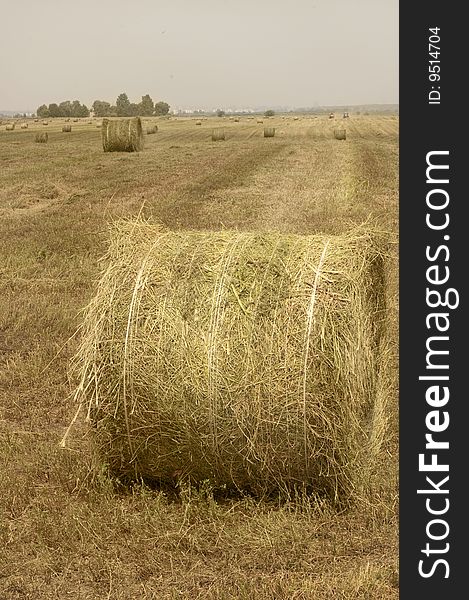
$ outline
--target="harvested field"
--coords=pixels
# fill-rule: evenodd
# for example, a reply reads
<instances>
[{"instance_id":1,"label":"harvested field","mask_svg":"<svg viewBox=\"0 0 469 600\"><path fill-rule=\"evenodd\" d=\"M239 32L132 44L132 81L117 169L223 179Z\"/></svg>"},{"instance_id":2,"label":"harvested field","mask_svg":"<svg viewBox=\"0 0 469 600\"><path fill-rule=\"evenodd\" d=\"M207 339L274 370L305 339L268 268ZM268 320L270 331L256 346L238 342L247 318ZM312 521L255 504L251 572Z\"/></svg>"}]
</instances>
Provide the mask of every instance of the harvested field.
<instances>
[{"instance_id":1,"label":"harvested field","mask_svg":"<svg viewBox=\"0 0 469 600\"><path fill-rule=\"evenodd\" d=\"M145 136L145 149L138 153L103 153L100 129L76 120L70 133L62 134L63 119L49 119L47 128L40 122L29 122L29 130L0 131L0 298L0 544L0 599L55 600L65 598L165 599L186 598L265 600L360 598L397 600L397 325L398 119L351 114L347 121L347 141L339 143L332 134L334 128L327 115L313 119L271 118L268 125L276 128L275 137L266 141L256 120L224 121L225 143L211 143L212 132L221 122L214 117L195 128L193 118L157 119L158 135ZM98 261L109 249L109 223L137 216L175 232L262 234L340 236L356 225L378 230L387 242L384 266L386 312L380 344L380 363L376 388L380 409L374 417L386 439L369 473L368 484L347 510L339 511L325 494L307 495L300 489L260 496L220 489L205 479L195 486L178 471L163 488L138 479L129 487L110 475L93 448L84 407L69 432L65 449L58 445L78 409L74 394L80 380L70 372L70 362L80 346L84 307L93 299L104 264ZM35 144L35 134L47 129L49 143ZM251 292L236 288L242 306Z\"/></svg>"}]
</instances>

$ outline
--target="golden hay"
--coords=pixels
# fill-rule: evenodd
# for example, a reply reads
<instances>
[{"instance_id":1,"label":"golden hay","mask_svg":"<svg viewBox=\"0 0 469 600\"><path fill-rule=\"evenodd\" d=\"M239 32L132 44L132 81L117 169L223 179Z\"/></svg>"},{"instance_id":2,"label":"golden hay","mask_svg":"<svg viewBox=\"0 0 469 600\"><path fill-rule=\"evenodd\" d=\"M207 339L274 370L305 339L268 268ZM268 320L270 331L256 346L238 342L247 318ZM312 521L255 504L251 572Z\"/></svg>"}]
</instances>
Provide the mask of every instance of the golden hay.
<instances>
[{"instance_id":1,"label":"golden hay","mask_svg":"<svg viewBox=\"0 0 469 600\"><path fill-rule=\"evenodd\" d=\"M265 138L274 137L275 135L275 128L272 127L264 128L264 136Z\"/></svg>"},{"instance_id":2,"label":"golden hay","mask_svg":"<svg viewBox=\"0 0 469 600\"><path fill-rule=\"evenodd\" d=\"M40 132L36 134L35 138L35 142L38 143L47 143L48 141L48 133L46 132Z\"/></svg>"},{"instance_id":3,"label":"golden hay","mask_svg":"<svg viewBox=\"0 0 469 600\"><path fill-rule=\"evenodd\" d=\"M8 131L13 131L15 128L15 124L13 123L9 124L7 124L5 128L7 132Z\"/></svg>"},{"instance_id":4,"label":"golden hay","mask_svg":"<svg viewBox=\"0 0 469 600\"><path fill-rule=\"evenodd\" d=\"M334 129L334 138L338 140L346 140L346 130L344 129Z\"/></svg>"},{"instance_id":5,"label":"golden hay","mask_svg":"<svg viewBox=\"0 0 469 600\"><path fill-rule=\"evenodd\" d=\"M48 124L48 121L44 121L41 123L45 126L49 125Z\"/></svg>"},{"instance_id":6,"label":"golden hay","mask_svg":"<svg viewBox=\"0 0 469 600\"><path fill-rule=\"evenodd\" d=\"M258 119L257 122L257 124L263 124L263 120L262 119Z\"/></svg>"},{"instance_id":7,"label":"golden hay","mask_svg":"<svg viewBox=\"0 0 469 600\"><path fill-rule=\"evenodd\" d=\"M71 132L72 130L72 129L71 125L63 125L62 130L62 132Z\"/></svg>"},{"instance_id":8,"label":"golden hay","mask_svg":"<svg viewBox=\"0 0 469 600\"><path fill-rule=\"evenodd\" d=\"M156 134L158 131L158 126L156 125L152 125L154 126L148 127L146 131L147 135Z\"/></svg>"},{"instance_id":9,"label":"golden hay","mask_svg":"<svg viewBox=\"0 0 469 600\"><path fill-rule=\"evenodd\" d=\"M28 129L28 123L22 123L20 127L22 128L20 129Z\"/></svg>"},{"instance_id":10,"label":"golden hay","mask_svg":"<svg viewBox=\"0 0 469 600\"><path fill-rule=\"evenodd\" d=\"M105 152L136 152L143 150L144 144L144 139L141 121L140 117L132 117L134 118L114 119L104 118L102 122L102 138L103 148Z\"/></svg>"},{"instance_id":11,"label":"golden hay","mask_svg":"<svg viewBox=\"0 0 469 600\"><path fill-rule=\"evenodd\" d=\"M202 123L201 120L197 120L195 124L199 126L203 124Z\"/></svg>"},{"instance_id":12,"label":"golden hay","mask_svg":"<svg viewBox=\"0 0 469 600\"><path fill-rule=\"evenodd\" d=\"M87 308L81 344L74 365L81 380L76 394L87 406L93 440L112 473L124 479L141 477L160 482L173 482L176 475L197 482L208 480L214 485L260 493L303 487L313 492L324 493L339 503L355 499L366 478L377 445L375 400L378 366L378 346L384 307L382 254L370 233L362 229L340 236L234 232L171 232L139 220L116 222L112 227L107 263L95 297Z\"/></svg>"},{"instance_id":13,"label":"golden hay","mask_svg":"<svg viewBox=\"0 0 469 600\"><path fill-rule=\"evenodd\" d=\"M212 141L223 141L227 138L225 136L225 131L223 128L220 128L212 130L212 138L211 136Z\"/></svg>"}]
</instances>

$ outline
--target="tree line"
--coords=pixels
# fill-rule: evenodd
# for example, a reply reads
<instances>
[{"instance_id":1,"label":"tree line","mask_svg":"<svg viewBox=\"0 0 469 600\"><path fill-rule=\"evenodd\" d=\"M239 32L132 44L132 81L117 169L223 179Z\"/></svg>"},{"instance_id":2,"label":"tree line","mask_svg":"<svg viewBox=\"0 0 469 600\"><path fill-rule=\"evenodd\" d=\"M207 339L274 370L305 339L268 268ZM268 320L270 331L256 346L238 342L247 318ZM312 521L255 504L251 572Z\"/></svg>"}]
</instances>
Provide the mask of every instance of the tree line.
<instances>
[{"instance_id":1,"label":"tree line","mask_svg":"<svg viewBox=\"0 0 469 600\"><path fill-rule=\"evenodd\" d=\"M136 116L154 116L164 115L169 112L170 106L168 103L161 101L155 103L149 94L143 95L140 103L131 103L126 93L122 93L117 97L115 105L112 105L108 102L100 100L95 100L92 105L92 109L96 117L119 116L127 117ZM53 103L48 105L43 104L37 109L36 113L39 118L66 117L88 117L90 114L90 109L85 105L76 100L74 101L64 101L59 104Z\"/></svg>"}]
</instances>

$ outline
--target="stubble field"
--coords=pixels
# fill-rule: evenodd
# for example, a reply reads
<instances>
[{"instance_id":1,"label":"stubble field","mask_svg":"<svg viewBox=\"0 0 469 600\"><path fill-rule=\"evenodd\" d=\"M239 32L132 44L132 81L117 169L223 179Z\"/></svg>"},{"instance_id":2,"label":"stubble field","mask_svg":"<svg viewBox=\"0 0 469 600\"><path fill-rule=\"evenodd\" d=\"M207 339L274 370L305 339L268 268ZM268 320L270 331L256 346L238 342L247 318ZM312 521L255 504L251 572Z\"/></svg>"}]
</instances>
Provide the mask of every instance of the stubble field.
<instances>
[{"instance_id":1,"label":"stubble field","mask_svg":"<svg viewBox=\"0 0 469 600\"><path fill-rule=\"evenodd\" d=\"M354 115L347 120L308 116L265 119L263 124L242 116L239 122L211 117L198 126L195 119L153 119L160 131L145 137L145 150L139 154L103 153L99 127L85 119L72 125L72 133L62 133L63 119L29 124L29 129L9 131L0 125L0 491L0 599L6 599L220 599L397 599L397 330L398 117L391 115L376 116ZM389 384L386 438L369 489L358 506L339 512L324 500L299 495L291 498L216 497L208 487L158 491L139 484L128 490L109 479L90 452L81 415L64 450L58 445L76 410L72 395L76 382L68 375L68 364L77 347L82 310L93 295L102 265L99 260L106 250L108 222L138 214L174 229L217 229L268 230L306 234L319 232L338 233L366 221L390 236L387 263L387 352L383 359ZM227 141L211 142L212 128L225 127ZM34 143L35 132L48 130L48 144ZM333 128L347 128L347 140L334 140ZM275 138L263 138L264 125L276 127Z\"/></svg>"}]
</instances>

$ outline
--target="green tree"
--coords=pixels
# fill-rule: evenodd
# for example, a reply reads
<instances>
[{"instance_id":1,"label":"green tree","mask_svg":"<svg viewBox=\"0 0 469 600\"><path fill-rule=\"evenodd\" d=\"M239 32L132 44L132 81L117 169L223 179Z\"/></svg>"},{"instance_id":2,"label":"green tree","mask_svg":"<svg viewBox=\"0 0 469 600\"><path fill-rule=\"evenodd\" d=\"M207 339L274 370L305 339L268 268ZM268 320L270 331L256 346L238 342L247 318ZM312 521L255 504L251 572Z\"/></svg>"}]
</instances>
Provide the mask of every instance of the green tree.
<instances>
[{"instance_id":1,"label":"green tree","mask_svg":"<svg viewBox=\"0 0 469 600\"><path fill-rule=\"evenodd\" d=\"M140 104L132 103L130 103L129 106L128 110L127 115L128 116L134 117L139 115L140 113Z\"/></svg>"},{"instance_id":2,"label":"green tree","mask_svg":"<svg viewBox=\"0 0 469 600\"><path fill-rule=\"evenodd\" d=\"M93 103L92 107L96 117L103 117L110 116L111 108L111 107L110 103L103 101L99 100L95 100Z\"/></svg>"},{"instance_id":3,"label":"green tree","mask_svg":"<svg viewBox=\"0 0 469 600\"><path fill-rule=\"evenodd\" d=\"M49 112L49 116L52 118L59 117L61 116L59 106L55 103L51 103L48 108Z\"/></svg>"},{"instance_id":4,"label":"green tree","mask_svg":"<svg viewBox=\"0 0 469 600\"><path fill-rule=\"evenodd\" d=\"M130 102L126 93L121 93L117 98L116 103L117 111L117 115L120 116L129 116L130 108Z\"/></svg>"},{"instance_id":5,"label":"green tree","mask_svg":"<svg viewBox=\"0 0 469 600\"><path fill-rule=\"evenodd\" d=\"M37 108L37 109L36 113L39 119L40 118L48 118L49 116L49 111L48 107L44 104Z\"/></svg>"},{"instance_id":6,"label":"green tree","mask_svg":"<svg viewBox=\"0 0 469 600\"><path fill-rule=\"evenodd\" d=\"M154 103L152 99L149 94L147 94L143 96L140 104L139 105L139 114L142 116L149 116L153 115L154 109Z\"/></svg>"},{"instance_id":7,"label":"green tree","mask_svg":"<svg viewBox=\"0 0 469 600\"><path fill-rule=\"evenodd\" d=\"M171 106L167 103L162 101L160 101L154 104L154 114L157 115L164 115L168 114L170 107Z\"/></svg>"},{"instance_id":8,"label":"green tree","mask_svg":"<svg viewBox=\"0 0 469 600\"><path fill-rule=\"evenodd\" d=\"M71 117L72 108L71 107L71 102L67 100L68 101L64 101L59 104L59 112L61 117Z\"/></svg>"},{"instance_id":9,"label":"green tree","mask_svg":"<svg viewBox=\"0 0 469 600\"><path fill-rule=\"evenodd\" d=\"M275 115L275 111L270 109L269 109L265 111L264 114L265 117L273 117Z\"/></svg>"}]
</instances>

